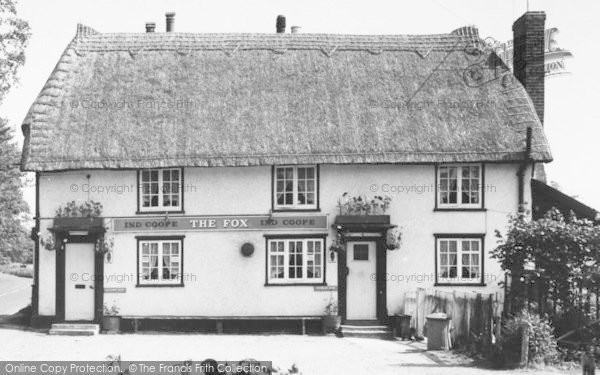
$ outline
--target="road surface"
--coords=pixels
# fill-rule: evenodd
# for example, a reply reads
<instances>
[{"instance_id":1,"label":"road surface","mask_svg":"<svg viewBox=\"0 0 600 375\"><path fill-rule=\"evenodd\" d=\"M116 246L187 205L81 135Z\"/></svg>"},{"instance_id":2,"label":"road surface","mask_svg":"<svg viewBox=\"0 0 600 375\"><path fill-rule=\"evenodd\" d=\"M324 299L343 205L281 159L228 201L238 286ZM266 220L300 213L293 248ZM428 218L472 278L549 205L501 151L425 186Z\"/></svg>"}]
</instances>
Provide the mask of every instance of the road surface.
<instances>
[{"instance_id":1,"label":"road surface","mask_svg":"<svg viewBox=\"0 0 600 375\"><path fill-rule=\"evenodd\" d=\"M11 275L0 273L0 315L12 315L20 310L30 304L32 279L28 278L18 277Z\"/></svg>"}]
</instances>

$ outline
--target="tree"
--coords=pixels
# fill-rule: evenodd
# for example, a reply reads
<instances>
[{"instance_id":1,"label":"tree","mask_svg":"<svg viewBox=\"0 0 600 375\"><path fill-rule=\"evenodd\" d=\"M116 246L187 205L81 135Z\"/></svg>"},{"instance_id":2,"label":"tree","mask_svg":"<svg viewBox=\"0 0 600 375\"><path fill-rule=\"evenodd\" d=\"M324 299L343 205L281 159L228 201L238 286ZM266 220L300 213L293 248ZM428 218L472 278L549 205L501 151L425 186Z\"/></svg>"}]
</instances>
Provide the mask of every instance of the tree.
<instances>
[{"instance_id":1,"label":"tree","mask_svg":"<svg viewBox=\"0 0 600 375\"><path fill-rule=\"evenodd\" d=\"M25 62L25 48L30 36L30 31L28 23L17 16L17 12L14 0L0 0L0 101L2 101L9 90L17 81L16 75L18 70Z\"/></svg>"},{"instance_id":2,"label":"tree","mask_svg":"<svg viewBox=\"0 0 600 375\"><path fill-rule=\"evenodd\" d=\"M505 239L497 232L501 244L492 251L492 257L499 260L503 269L508 271L514 276L508 297L512 301L533 301L541 313L550 312L554 314L588 314L589 301L585 301L590 292L598 293L600 285L598 281L598 261L600 257L600 226L596 226L589 220L576 218L574 214L565 217L554 207L541 219L531 220L522 215L511 217L509 229ZM513 310L522 308L518 304L514 304Z\"/></svg>"},{"instance_id":3,"label":"tree","mask_svg":"<svg viewBox=\"0 0 600 375\"><path fill-rule=\"evenodd\" d=\"M28 212L28 207L23 198L22 189L22 174L19 169L19 162L20 158L18 146L14 143L12 131L8 124L7 120L0 118L0 262L9 260L18 262L28 261L32 258L30 252L32 245L24 225ZM10 88L17 82L16 73L25 61L24 51L30 35L28 23L17 16L17 12L14 0L0 0L0 101L2 101Z\"/></svg>"},{"instance_id":4,"label":"tree","mask_svg":"<svg viewBox=\"0 0 600 375\"><path fill-rule=\"evenodd\" d=\"M17 145L12 142L12 130L8 126L5 120L0 119L0 259L3 257L14 262L24 262L30 260L31 256L26 253L31 249L32 245L29 240L27 231L25 225L29 208L23 198L22 189L23 183L21 178L22 174L19 169L19 151Z\"/></svg>"}]
</instances>

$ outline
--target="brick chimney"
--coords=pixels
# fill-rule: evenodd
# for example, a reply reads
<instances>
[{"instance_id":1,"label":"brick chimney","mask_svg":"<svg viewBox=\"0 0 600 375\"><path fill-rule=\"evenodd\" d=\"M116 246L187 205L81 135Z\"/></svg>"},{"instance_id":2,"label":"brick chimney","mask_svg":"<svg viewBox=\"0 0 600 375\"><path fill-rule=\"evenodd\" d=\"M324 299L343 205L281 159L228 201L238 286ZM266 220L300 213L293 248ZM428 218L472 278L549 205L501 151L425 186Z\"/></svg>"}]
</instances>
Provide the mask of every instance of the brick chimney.
<instances>
[{"instance_id":1,"label":"brick chimney","mask_svg":"<svg viewBox=\"0 0 600 375\"><path fill-rule=\"evenodd\" d=\"M145 24L146 30L147 33L151 33L155 32L155 30L156 24L153 22L149 22Z\"/></svg>"},{"instance_id":2,"label":"brick chimney","mask_svg":"<svg viewBox=\"0 0 600 375\"><path fill-rule=\"evenodd\" d=\"M544 78L545 23L546 16L544 11L528 11L513 23L513 69L515 77L521 82L532 100L536 111L540 120L543 125L544 119Z\"/></svg>"},{"instance_id":3,"label":"brick chimney","mask_svg":"<svg viewBox=\"0 0 600 375\"><path fill-rule=\"evenodd\" d=\"M543 126L544 121L545 63L544 57L545 47L545 22L546 16L544 11L528 11L513 23L513 72L515 76L521 83L530 97L533 103L538 116ZM533 178L546 183L546 175L543 163L536 163L534 166L534 173Z\"/></svg>"}]
</instances>

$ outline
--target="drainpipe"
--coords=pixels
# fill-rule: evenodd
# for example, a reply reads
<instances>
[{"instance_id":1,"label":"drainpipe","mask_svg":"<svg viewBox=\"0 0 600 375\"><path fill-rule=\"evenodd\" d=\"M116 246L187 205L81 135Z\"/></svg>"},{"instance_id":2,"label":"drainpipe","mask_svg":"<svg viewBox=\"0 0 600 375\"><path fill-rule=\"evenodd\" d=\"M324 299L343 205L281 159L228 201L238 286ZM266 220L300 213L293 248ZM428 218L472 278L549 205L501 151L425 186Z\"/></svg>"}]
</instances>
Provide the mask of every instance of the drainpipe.
<instances>
[{"instance_id":1,"label":"drainpipe","mask_svg":"<svg viewBox=\"0 0 600 375\"><path fill-rule=\"evenodd\" d=\"M531 150L532 132L532 128L528 126L526 136L526 147L524 160L522 162L517 173L518 179L518 213L523 214L525 210L525 199L524 195L525 187L525 172L531 161Z\"/></svg>"}]
</instances>

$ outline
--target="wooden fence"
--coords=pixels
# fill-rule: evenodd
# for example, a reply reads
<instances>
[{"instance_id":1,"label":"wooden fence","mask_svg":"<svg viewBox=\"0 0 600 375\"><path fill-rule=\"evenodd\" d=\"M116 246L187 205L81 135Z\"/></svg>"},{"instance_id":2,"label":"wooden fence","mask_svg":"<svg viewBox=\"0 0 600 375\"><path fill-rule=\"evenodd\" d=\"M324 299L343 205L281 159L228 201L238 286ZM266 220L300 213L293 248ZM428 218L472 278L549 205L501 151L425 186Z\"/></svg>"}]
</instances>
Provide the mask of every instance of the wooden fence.
<instances>
[{"instance_id":1,"label":"wooden fence","mask_svg":"<svg viewBox=\"0 0 600 375\"><path fill-rule=\"evenodd\" d=\"M404 314L411 315L411 326L419 336L424 336L424 328L427 315L438 312L446 313L451 319L450 327L451 337L453 345L462 345L482 341L486 343L493 342L494 334L499 334L500 302L497 294L485 294L455 291L451 292L419 288L414 292L407 292L404 296Z\"/></svg>"}]
</instances>

